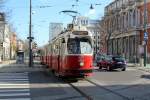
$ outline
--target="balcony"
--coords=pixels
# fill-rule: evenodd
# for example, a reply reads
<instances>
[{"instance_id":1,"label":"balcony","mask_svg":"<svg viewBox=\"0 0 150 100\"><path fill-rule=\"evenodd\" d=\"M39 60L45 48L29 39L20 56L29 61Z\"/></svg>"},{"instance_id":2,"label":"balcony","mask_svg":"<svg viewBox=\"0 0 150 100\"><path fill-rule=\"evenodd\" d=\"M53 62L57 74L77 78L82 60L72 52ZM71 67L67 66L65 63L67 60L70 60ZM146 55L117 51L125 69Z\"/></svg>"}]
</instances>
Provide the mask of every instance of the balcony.
<instances>
[{"instance_id":1,"label":"balcony","mask_svg":"<svg viewBox=\"0 0 150 100\"><path fill-rule=\"evenodd\" d=\"M135 0L135 2L139 2L140 3L144 1L142 0Z\"/></svg>"},{"instance_id":2,"label":"balcony","mask_svg":"<svg viewBox=\"0 0 150 100\"><path fill-rule=\"evenodd\" d=\"M119 7L115 8L115 12L120 12L121 10L121 8L117 8Z\"/></svg>"},{"instance_id":3,"label":"balcony","mask_svg":"<svg viewBox=\"0 0 150 100\"><path fill-rule=\"evenodd\" d=\"M124 14L128 11L126 9L121 9L120 14Z\"/></svg>"},{"instance_id":4,"label":"balcony","mask_svg":"<svg viewBox=\"0 0 150 100\"><path fill-rule=\"evenodd\" d=\"M136 26L135 25L134 30L139 31L143 29L141 26Z\"/></svg>"},{"instance_id":5,"label":"balcony","mask_svg":"<svg viewBox=\"0 0 150 100\"><path fill-rule=\"evenodd\" d=\"M127 10L128 6L126 4L122 4L121 8L120 13L124 13L128 11Z\"/></svg>"},{"instance_id":6,"label":"balcony","mask_svg":"<svg viewBox=\"0 0 150 100\"><path fill-rule=\"evenodd\" d=\"M129 0L128 2L128 6L133 6L135 3L135 1L133 0Z\"/></svg>"},{"instance_id":7,"label":"balcony","mask_svg":"<svg viewBox=\"0 0 150 100\"><path fill-rule=\"evenodd\" d=\"M135 8L132 6L128 6L126 10L131 11Z\"/></svg>"},{"instance_id":8,"label":"balcony","mask_svg":"<svg viewBox=\"0 0 150 100\"><path fill-rule=\"evenodd\" d=\"M124 4L122 4L121 9L126 9L128 7Z\"/></svg>"},{"instance_id":9,"label":"balcony","mask_svg":"<svg viewBox=\"0 0 150 100\"><path fill-rule=\"evenodd\" d=\"M135 5L133 6L138 7L142 5L140 4L144 1L142 0L136 0L135 3Z\"/></svg>"},{"instance_id":10,"label":"balcony","mask_svg":"<svg viewBox=\"0 0 150 100\"><path fill-rule=\"evenodd\" d=\"M107 12L105 12L105 16L110 16L114 14L116 12L114 10L110 10Z\"/></svg>"}]
</instances>

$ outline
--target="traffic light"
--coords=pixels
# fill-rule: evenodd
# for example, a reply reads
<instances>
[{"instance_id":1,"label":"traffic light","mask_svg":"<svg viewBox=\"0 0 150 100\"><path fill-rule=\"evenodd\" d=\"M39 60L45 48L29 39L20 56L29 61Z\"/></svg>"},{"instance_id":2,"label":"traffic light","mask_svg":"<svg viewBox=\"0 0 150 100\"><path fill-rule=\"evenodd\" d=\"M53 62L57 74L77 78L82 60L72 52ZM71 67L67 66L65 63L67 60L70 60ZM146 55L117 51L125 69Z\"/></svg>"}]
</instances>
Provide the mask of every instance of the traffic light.
<instances>
[{"instance_id":1,"label":"traffic light","mask_svg":"<svg viewBox=\"0 0 150 100\"><path fill-rule=\"evenodd\" d=\"M35 43L32 43L32 49L36 49L37 47L37 43L33 42Z\"/></svg>"},{"instance_id":2,"label":"traffic light","mask_svg":"<svg viewBox=\"0 0 150 100\"><path fill-rule=\"evenodd\" d=\"M37 53L40 54L41 52L41 50L38 50Z\"/></svg>"},{"instance_id":3,"label":"traffic light","mask_svg":"<svg viewBox=\"0 0 150 100\"><path fill-rule=\"evenodd\" d=\"M34 43L34 47L36 50L37 46L37 43Z\"/></svg>"},{"instance_id":4,"label":"traffic light","mask_svg":"<svg viewBox=\"0 0 150 100\"><path fill-rule=\"evenodd\" d=\"M0 43L0 46L3 47L3 43L4 42Z\"/></svg>"}]
</instances>

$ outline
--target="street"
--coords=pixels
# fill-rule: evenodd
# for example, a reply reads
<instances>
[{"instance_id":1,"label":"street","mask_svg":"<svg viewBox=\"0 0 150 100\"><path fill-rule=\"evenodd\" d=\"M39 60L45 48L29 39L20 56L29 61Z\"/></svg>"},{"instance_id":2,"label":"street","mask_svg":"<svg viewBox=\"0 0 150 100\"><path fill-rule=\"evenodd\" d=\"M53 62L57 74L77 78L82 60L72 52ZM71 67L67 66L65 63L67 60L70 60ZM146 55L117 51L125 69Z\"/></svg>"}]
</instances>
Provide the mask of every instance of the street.
<instances>
[{"instance_id":1,"label":"street","mask_svg":"<svg viewBox=\"0 0 150 100\"><path fill-rule=\"evenodd\" d=\"M116 71L118 70L110 71L100 70L97 68L95 68L92 76L83 80L79 80L78 82L65 82L60 78L55 77L51 72L45 70L45 67L38 64L35 64L33 68L26 67L28 66L24 64L9 64L11 65L1 67L0 70L0 100L89 100L142 100L149 100L150 98L150 80L149 82L150 77L150 73L140 70L134 67L128 67L126 71Z\"/></svg>"}]
</instances>

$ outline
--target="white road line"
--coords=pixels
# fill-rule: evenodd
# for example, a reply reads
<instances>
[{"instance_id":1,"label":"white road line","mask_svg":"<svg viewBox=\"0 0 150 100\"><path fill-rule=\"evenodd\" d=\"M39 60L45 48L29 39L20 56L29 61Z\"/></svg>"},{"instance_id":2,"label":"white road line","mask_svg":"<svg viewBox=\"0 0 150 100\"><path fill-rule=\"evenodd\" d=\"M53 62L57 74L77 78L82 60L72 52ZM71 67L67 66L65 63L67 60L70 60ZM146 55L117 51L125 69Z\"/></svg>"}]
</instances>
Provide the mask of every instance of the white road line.
<instances>
[{"instance_id":1,"label":"white road line","mask_svg":"<svg viewBox=\"0 0 150 100\"><path fill-rule=\"evenodd\" d=\"M32 100L29 98L12 98L10 99L0 99L1 100Z\"/></svg>"},{"instance_id":2,"label":"white road line","mask_svg":"<svg viewBox=\"0 0 150 100\"><path fill-rule=\"evenodd\" d=\"M30 79L0 79L0 81L6 81L4 80L10 81L8 80L14 81L12 80L19 81L26 81Z\"/></svg>"},{"instance_id":3,"label":"white road line","mask_svg":"<svg viewBox=\"0 0 150 100\"><path fill-rule=\"evenodd\" d=\"M5 94L7 93L2 93L1 92L0 97L4 97L9 96L7 97L12 96L29 96L31 94L29 93L11 93Z\"/></svg>"},{"instance_id":4,"label":"white road line","mask_svg":"<svg viewBox=\"0 0 150 100\"><path fill-rule=\"evenodd\" d=\"M24 83L18 84L20 83L7 83L5 84L0 84L0 86L17 86L15 85L20 86L28 86L29 84Z\"/></svg>"},{"instance_id":5,"label":"white road line","mask_svg":"<svg viewBox=\"0 0 150 100\"><path fill-rule=\"evenodd\" d=\"M10 81L4 80L6 81L2 80L4 81L0 81L0 85L1 84L13 83L11 84L19 83L26 83L26 84L30 82L28 81Z\"/></svg>"},{"instance_id":6,"label":"white road line","mask_svg":"<svg viewBox=\"0 0 150 100\"><path fill-rule=\"evenodd\" d=\"M6 89L11 88L17 88L15 89L24 88L29 88L29 85L24 85L20 86L14 85L8 86L10 85L2 86L4 85L0 86L0 89L8 88Z\"/></svg>"},{"instance_id":7,"label":"white road line","mask_svg":"<svg viewBox=\"0 0 150 100\"><path fill-rule=\"evenodd\" d=\"M4 90L0 90L0 92L26 92L31 90L29 89L2 89Z\"/></svg>"},{"instance_id":8,"label":"white road line","mask_svg":"<svg viewBox=\"0 0 150 100\"><path fill-rule=\"evenodd\" d=\"M0 75L13 75L11 76L16 75L28 75L28 73L0 73Z\"/></svg>"},{"instance_id":9,"label":"white road line","mask_svg":"<svg viewBox=\"0 0 150 100\"><path fill-rule=\"evenodd\" d=\"M0 76L0 78L28 78L28 76Z\"/></svg>"},{"instance_id":10,"label":"white road line","mask_svg":"<svg viewBox=\"0 0 150 100\"><path fill-rule=\"evenodd\" d=\"M0 87L0 89L11 89L9 88L17 89L21 89L19 88L25 89L30 87L28 86L24 87L26 86L12 86L14 87L10 86L5 86L7 87Z\"/></svg>"},{"instance_id":11,"label":"white road line","mask_svg":"<svg viewBox=\"0 0 150 100\"><path fill-rule=\"evenodd\" d=\"M0 77L28 77L28 75L27 74L23 75L17 74L18 75L10 74L11 75L7 74L0 74Z\"/></svg>"}]
</instances>

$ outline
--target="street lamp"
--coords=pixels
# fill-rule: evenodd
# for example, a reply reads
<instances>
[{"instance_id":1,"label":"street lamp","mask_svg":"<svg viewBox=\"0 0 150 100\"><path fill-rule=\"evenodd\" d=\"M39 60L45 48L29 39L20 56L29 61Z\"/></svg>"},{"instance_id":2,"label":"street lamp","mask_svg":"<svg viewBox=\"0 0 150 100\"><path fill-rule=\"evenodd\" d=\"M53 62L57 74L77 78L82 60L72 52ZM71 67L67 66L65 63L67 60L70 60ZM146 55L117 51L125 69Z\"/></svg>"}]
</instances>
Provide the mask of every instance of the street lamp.
<instances>
[{"instance_id":1,"label":"street lamp","mask_svg":"<svg viewBox=\"0 0 150 100\"><path fill-rule=\"evenodd\" d=\"M147 6L146 2L147 4L146 0L144 0L144 65L146 68L147 56L146 58L147 52L147 41L148 37L147 28Z\"/></svg>"},{"instance_id":2,"label":"street lamp","mask_svg":"<svg viewBox=\"0 0 150 100\"><path fill-rule=\"evenodd\" d=\"M30 8L29 21L29 37L27 37L29 40L29 67L32 67L33 65L33 61L32 48L31 48L33 37L31 36L32 28L32 1L30 0Z\"/></svg>"}]
</instances>

